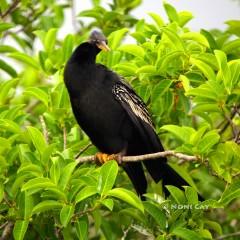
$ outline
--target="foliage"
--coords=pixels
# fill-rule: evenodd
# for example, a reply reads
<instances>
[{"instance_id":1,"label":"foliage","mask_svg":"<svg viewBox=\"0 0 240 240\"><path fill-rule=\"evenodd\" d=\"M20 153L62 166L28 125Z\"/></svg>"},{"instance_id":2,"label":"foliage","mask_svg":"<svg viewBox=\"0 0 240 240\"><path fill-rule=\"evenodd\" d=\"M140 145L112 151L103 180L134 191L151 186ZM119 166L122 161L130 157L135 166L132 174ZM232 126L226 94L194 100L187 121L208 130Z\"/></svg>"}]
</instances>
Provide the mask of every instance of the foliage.
<instances>
[{"instance_id":1,"label":"foliage","mask_svg":"<svg viewBox=\"0 0 240 240\"><path fill-rule=\"evenodd\" d=\"M14 239L116 239L136 239L155 238L159 240L166 239L211 239L223 233L231 233L240 228L238 212L240 192L240 146L240 56L239 21L228 21L228 31L208 31L192 32L186 25L192 18L191 12L177 12L173 6L163 3L168 17L167 22L156 13L148 13L152 19L151 23L130 16L130 11L139 5L141 1L114 0L110 10L101 7L100 1L93 1L94 7L90 10L79 13L81 25L84 17L90 17L94 20L81 28L82 35L72 33L61 37L60 30L64 20L64 11L71 5L71 1L60 4L55 1L34 1L22 0L9 15L3 16L13 4L3 0L1 4L2 21L0 23L0 33L2 37L0 49L1 56L0 63L1 76L0 82L0 223L14 223L12 234ZM198 157L198 162L180 162L171 158L170 163L191 185L183 191L173 186L167 186L171 197L163 199L160 184L151 183L146 201L142 202L136 195L128 179L113 160L99 167L89 163L78 165L73 157L89 143L89 139L79 128L72 114L67 93L63 81L63 68L75 46L87 36L88 32L94 26L100 27L107 34L112 52L98 55L98 61L108 66L126 78L147 104L153 117L156 129L166 148ZM135 39L136 44L121 43L126 35ZM91 147L81 155L95 154L96 149ZM198 192L204 197L205 201L199 203ZM41 50L36 47L36 41L41 42Z\"/></svg>"}]
</instances>

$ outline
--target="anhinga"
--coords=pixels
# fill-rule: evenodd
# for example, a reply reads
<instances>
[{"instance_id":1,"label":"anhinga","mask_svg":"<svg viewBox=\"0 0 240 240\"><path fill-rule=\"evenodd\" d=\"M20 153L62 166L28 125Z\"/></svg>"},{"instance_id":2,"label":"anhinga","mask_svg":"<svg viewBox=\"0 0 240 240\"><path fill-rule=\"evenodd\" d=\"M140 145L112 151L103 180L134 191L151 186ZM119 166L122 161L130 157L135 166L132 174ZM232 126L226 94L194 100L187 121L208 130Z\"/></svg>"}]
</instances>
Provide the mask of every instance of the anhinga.
<instances>
[{"instance_id":1,"label":"anhinga","mask_svg":"<svg viewBox=\"0 0 240 240\"><path fill-rule=\"evenodd\" d=\"M89 137L94 145L103 153L97 153L97 158L102 161L106 161L114 156L133 155L138 155L164 151L163 147L154 129L153 124L145 104L142 100L135 92L120 76L103 65L97 64L96 59L97 54L102 50L110 50L107 44L107 40L101 32L93 31L90 36L89 40L79 45L73 53L66 65L64 73L64 80L69 94L73 112L77 121L80 126ZM162 180L163 185L173 185L179 187L184 185L188 185L185 180L178 175L167 163L167 158L159 158L161 159L149 160L141 162L129 162L122 165L132 182L138 194L141 196L146 193L147 183L142 164L142 162L156 183ZM167 194L167 189L163 189Z\"/></svg>"}]
</instances>

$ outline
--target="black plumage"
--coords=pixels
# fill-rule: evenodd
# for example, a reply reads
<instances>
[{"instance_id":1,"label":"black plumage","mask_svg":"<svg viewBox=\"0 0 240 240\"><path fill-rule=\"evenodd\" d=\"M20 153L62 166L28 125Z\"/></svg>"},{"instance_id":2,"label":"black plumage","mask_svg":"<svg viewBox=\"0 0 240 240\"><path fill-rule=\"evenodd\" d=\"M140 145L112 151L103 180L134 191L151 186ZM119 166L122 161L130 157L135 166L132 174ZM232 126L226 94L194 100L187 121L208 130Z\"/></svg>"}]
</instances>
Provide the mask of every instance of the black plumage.
<instances>
[{"instance_id":1,"label":"black plumage","mask_svg":"<svg viewBox=\"0 0 240 240\"><path fill-rule=\"evenodd\" d=\"M89 137L94 145L102 152L109 154L136 155L158 152L164 150L162 145L158 137L155 132L153 125L145 104L135 92L118 74L95 62L97 54L103 49L108 50L107 41L103 35L99 32L94 31L91 35L89 41L78 46L67 63L64 72L64 80L69 93L71 103L73 112L78 123ZM166 162L166 158L152 160L147 160L143 162L146 168L155 182L162 180L164 185L173 185L180 187L184 185L188 185ZM147 183L141 162L132 162L130 163L124 163L123 167L131 180L136 190L139 195L146 193Z\"/></svg>"}]
</instances>

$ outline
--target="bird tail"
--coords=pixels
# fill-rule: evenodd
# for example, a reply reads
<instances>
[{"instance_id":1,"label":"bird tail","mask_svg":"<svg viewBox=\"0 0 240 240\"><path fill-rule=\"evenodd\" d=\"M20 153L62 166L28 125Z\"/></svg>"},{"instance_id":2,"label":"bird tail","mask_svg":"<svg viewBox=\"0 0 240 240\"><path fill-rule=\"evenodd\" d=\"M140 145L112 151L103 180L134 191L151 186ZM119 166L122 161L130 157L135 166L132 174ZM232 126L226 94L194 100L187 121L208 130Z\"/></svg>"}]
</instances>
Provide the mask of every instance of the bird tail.
<instances>
[{"instance_id":1,"label":"bird tail","mask_svg":"<svg viewBox=\"0 0 240 240\"><path fill-rule=\"evenodd\" d=\"M145 200L145 197L142 195L146 193L147 187L147 181L144 172L143 167L141 162L128 162L130 163L125 163L123 166L124 169L131 181L137 193L141 198L143 200Z\"/></svg>"},{"instance_id":2,"label":"bird tail","mask_svg":"<svg viewBox=\"0 0 240 240\"><path fill-rule=\"evenodd\" d=\"M165 186L166 185L172 185L177 187L183 189L182 186L188 186L189 184L173 169L166 163L166 159L164 158L161 158L153 160L148 160L144 161L144 164L149 173L155 182L157 183L161 180L162 180L163 188L165 195L167 196L170 194Z\"/></svg>"}]
</instances>

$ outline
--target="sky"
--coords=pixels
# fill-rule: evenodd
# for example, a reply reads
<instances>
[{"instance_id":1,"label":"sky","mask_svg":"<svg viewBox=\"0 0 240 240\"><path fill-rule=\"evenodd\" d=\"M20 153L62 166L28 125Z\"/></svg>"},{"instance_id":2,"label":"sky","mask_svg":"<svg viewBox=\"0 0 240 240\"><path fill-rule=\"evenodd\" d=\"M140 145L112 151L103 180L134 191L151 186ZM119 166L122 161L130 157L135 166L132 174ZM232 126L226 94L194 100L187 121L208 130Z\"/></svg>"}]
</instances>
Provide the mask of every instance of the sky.
<instances>
[{"instance_id":1,"label":"sky","mask_svg":"<svg viewBox=\"0 0 240 240\"><path fill-rule=\"evenodd\" d=\"M190 11L194 15L194 19L189 22L188 25L191 30L197 31L203 28L207 30L211 29L216 28L224 30L227 26L223 23L227 20L234 19L240 20L240 1L234 0L167 0L167 2L174 6L179 12L183 10ZM143 4L132 12L133 15L139 18L148 18L147 12L154 12L159 14L166 19L166 16L162 6L163 0L143 0ZM78 13L83 10L91 8L91 0L75 0L76 12ZM102 0L103 6L107 6L107 3L113 2L110 0Z\"/></svg>"}]
</instances>

